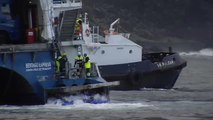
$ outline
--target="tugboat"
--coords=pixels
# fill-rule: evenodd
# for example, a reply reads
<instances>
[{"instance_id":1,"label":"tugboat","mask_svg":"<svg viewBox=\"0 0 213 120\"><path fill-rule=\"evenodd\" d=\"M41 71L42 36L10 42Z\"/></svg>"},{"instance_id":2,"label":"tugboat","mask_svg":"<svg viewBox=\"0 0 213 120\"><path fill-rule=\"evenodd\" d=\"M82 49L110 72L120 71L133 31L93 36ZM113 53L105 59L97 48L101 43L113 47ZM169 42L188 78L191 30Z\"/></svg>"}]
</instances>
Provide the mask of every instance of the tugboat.
<instances>
[{"instance_id":1,"label":"tugboat","mask_svg":"<svg viewBox=\"0 0 213 120\"><path fill-rule=\"evenodd\" d=\"M167 52L145 53L145 55L142 51L143 47L135 43L129 39L130 35L129 33L120 33L117 31L115 31L114 25L118 23L120 20L119 18L113 22L110 26L109 30L104 31L105 35L101 37L99 30L99 26L91 26L90 27L86 12L82 17L81 13L78 17L78 12L74 13L70 11L65 11L67 12L62 13L63 18L61 22L63 23L60 30L60 34L61 42L62 46L67 53L72 53L68 55L68 59L72 62L71 58L76 55L77 52L86 53L91 59L91 61L95 62L99 66L100 72L104 79L108 81L120 81L120 85L112 88L114 90L139 90L143 88L156 88L169 89L173 88L178 77L184 67L186 67L186 61L180 57L178 53L172 51L171 47ZM71 25L67 22L72 20L66 18L71 14L76 14L77 17L82 20L81 28L81 32L76 37L75 29L70 30L69 36L66 33L64 27L71 29Z\"/></svg>"},{"instance_id":2,"label":"tugboat","mask_svg":"<svg viewBox=\"0 0 213 120\"><path fill-rule=\"evenodd\" d=\"M50 0L0 0L0 42L1 40L0 50L0 105L34 105L45 104L49 98L55 97L56 98L61 98L64 96L84 94L83 101L89 103L96 103L109 102L109 87L120 84L117 82L107 82L100 76L98 68L95 64L92 64L91 75L89 76L85 76L83 71L78 74L76 68L70 67L70 61L65 59L67 58L64 49L59 45L60 41L57 36L58 32L55 28L58 26L56 18L60 14L56 14L57 13L67 10L73 10L81 8L82 2L78 0L69 1L66 3L58 0L54 1ZM59 62L60 66L55 63L63 57L64 62ZM105 99L95 97L97 94ZM72 103L73 101L69 100L68 102ZM54 11L55 15L52 14Z\"/></svg>"}]
</instances>

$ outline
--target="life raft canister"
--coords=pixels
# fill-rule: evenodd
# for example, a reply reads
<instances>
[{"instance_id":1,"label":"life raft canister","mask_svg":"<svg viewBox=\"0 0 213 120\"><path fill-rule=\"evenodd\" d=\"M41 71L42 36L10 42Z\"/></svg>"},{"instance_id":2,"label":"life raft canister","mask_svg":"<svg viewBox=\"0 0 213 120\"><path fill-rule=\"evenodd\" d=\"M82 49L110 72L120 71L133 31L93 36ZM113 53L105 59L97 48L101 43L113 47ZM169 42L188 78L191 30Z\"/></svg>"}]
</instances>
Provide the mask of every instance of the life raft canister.
<instances>
[{"instance_id":1,"label":"life raft canister","mask_svg":"<svg viewBox=\"0 0 213 120\"><path fill-rule=\"evenodd\" d=\"M85 31L87 37L91 36L90 35L90 31L91 30L87 29Z\"/></svg>"}]
</instances>

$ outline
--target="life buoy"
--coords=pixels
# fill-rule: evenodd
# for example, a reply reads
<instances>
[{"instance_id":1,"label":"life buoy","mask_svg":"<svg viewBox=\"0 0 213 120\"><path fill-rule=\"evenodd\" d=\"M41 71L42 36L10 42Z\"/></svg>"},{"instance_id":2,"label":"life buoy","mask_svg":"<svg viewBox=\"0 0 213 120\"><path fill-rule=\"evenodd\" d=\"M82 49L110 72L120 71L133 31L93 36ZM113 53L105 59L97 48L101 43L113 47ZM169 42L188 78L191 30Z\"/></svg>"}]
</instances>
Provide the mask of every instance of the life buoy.
<instances>
[{"instance_id":1,"label":"life buoy","mask_svg":"<svg viewBox=\"0 0 213 120\"><path fill-rule=\"evenodd\" d=\"M90 35L90 31L91 30L87 29L85 31L87 37L91 36Z\"/></svg>"}]
</instances>

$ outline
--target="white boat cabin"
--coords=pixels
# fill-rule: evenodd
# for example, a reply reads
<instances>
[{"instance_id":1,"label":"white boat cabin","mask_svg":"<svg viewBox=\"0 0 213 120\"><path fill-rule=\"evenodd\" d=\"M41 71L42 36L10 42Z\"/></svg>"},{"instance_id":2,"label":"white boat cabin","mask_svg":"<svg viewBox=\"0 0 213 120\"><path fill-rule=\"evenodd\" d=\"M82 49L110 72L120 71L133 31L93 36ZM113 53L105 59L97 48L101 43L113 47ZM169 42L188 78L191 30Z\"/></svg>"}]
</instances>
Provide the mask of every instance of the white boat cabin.
<instances>
[{"instance_id":1,"label":"white boat cabin","mask_svg":"<svg viewBox=\"0 0 213 120\"><path fill-rule=\"evenodd\" d=\"M64 49L68 56L69 61L73 64L74 64L74 56L77 56L78 51L79 52L83 53L81 54L87 53L90 58L91 61L99 65L108 65L123 64L142 61L142 47L135 43L130 40L129 39L130 34L126 33L118 33L114 31L113 25L120 21L119 20L119 19L112 23L110 27L109 31L105 31L105 37L103 37L99 35L99 27L96 26L92 27L89 26L89 22L87 20L87 13L85 13L82 25L82 33L80 39L69 41L62 42L63 49Z\"/></svg>"}]
</instances>

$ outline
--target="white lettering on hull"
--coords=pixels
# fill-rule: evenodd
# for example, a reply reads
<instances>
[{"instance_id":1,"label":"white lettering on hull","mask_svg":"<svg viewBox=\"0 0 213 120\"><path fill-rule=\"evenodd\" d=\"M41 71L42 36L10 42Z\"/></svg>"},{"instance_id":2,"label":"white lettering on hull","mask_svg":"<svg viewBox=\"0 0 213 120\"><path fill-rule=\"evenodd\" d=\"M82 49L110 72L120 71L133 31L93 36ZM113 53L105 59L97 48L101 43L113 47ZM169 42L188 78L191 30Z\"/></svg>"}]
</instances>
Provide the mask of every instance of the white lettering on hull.
<instances>
[{"instance_id":1,"label":"white lettering on hull","mask_svg":"<svg viewBox=\"0 0 213 120\"><path fill-rule=\"evenodd\" d=\"M36 71L46 71L51 70L51 65L52 67L51 62L42 62L40 63L26 63L25 66L27 72Z\"/></svg>"},{"instance_id":2,"label":"white lettering on hull","mask_svg":"<svg viewBox=\"0 0 213 120\"><path fill-rule=\"evenodd\" d=\"M161 62L156 63L156 64L159 68L170 65L174 64L174 61L172 59L171 61Z\"/></svg>"}]
</instances>

